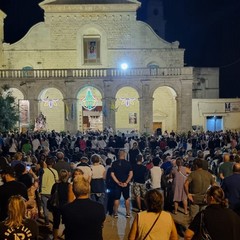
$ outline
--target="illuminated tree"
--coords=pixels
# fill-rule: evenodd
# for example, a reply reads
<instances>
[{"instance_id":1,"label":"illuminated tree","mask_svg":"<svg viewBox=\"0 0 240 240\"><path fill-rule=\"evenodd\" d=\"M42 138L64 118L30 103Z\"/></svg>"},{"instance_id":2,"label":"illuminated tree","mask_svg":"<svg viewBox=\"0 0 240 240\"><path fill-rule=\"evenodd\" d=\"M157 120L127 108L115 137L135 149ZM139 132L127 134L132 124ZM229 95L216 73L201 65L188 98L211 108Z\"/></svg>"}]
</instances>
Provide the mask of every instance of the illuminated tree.
<instances>
[{"instance_id":1,"label":"illuminated tree","mask_svg":"<svg viewBox=\"0 0 240 240\"><path fill-rule=\"evenodd\" d=\"M0 132L6 132L14 129L15 126L19 119L18 108L17 103L16 105L15 99L12 95L12 93L9 89L9 87L8 85L4 85L0 93Z\"/></svg>"}]
</instances>

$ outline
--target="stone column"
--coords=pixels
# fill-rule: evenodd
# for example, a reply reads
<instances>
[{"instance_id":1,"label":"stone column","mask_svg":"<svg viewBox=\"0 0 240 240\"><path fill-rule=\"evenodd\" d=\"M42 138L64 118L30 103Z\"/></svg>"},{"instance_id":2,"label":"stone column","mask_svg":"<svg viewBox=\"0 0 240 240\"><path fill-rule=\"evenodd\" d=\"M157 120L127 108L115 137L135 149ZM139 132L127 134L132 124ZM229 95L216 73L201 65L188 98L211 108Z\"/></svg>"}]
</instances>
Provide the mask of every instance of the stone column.
<instances>
[{"instance_id":1,"label":"stone column","mask_svg":"<svg viewBox=\"0 0 240 240\"><path fill-rule=\"evenodd\" d=\"M177 131L180 132L186 132L192 129L192 80L182 80L182 89L181 96L179 96L176 98L177 104Z\"/></svg>"},{"instance_id":2,"label":"stone column","mask_svg":"<svg viewBox=\"0 0 240 240\"><path fill-rule=\"evenodd\" d=\"M104 96L102 99L102 104L103 122L103 129L107 127L111 126L114 131L116 130L115 115L115 104L116 100L114 95L113 97L113 90L112 92L113 86L113 81L111 80L105 80L104 83Z\"/></svg>"},{"instance_id":3,"label":"stone column","mask_svg":"<svg viewBox=\"0 0 240 240\"><path fill-rule=\"evenodd\" d=\"M5 60L3 54L3 48L2 44L4 39L4 35L3 31L4 27L4 19L6 16L6 14L0 10L0 60L1 66L0 64L0 69L7 67L5 66L6 64L4 60Z\"/></svg>"},{"instance_id":4,"label":"stone column","mask_svg":"<svg viewBox=\"0 0 240 240\"><path fill-rule=\"evenodd\" d=\"M140 116L139 121L140 119L139 128L140 133L147 133L151 134L152 133L153 115L153 99L151 95L150 97L150 91L149 84L145 84L145 82L142 87L142 93L143 93L141 98L139 98L140 110Z\"/></svg>"},{"instance_id":5,"label":"stone column","mask_svg":"<svg viewBox=\"0 0 240 240\"><path fill-rule=\"evenodd\" d=\"M64 105L64 114L65 126L65 130L73 134L75 134L76 133L78 129L77 124L77 99L73 98L66 98L68 99L63 99Z\"/></svg>"},{"instance_id":6,"label":"stone column","mask_svg":"<svg viewBox=\"0 0 240 240\"><path fill-rule=\"evenodd\" d=\"M30 115L29 113L30 119L30 125L33 125L31 124L35 125L35 121L39 114L39 100L36 98L28 97L30 98L26 98L29 100L29 111Z\"/></svg>"}]
</instances>

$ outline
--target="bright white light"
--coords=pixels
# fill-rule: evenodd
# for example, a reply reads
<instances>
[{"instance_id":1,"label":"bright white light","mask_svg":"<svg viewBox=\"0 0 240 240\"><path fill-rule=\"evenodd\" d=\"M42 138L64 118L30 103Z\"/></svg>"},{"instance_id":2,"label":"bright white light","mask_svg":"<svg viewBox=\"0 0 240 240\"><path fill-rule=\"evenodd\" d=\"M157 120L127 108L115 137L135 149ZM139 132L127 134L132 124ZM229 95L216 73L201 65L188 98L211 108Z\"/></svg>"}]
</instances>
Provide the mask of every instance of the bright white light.
<instances>
[{"instance_id":1,"label":"bright white light","mask_svg":"<svg viewBox=\"0 0 240 240\"><path fill-rule=\"evenodd\" d=\"M121 69L124 70L128 69L128 64L124 63L121 64Z\"/></svg>"}]
</instances>

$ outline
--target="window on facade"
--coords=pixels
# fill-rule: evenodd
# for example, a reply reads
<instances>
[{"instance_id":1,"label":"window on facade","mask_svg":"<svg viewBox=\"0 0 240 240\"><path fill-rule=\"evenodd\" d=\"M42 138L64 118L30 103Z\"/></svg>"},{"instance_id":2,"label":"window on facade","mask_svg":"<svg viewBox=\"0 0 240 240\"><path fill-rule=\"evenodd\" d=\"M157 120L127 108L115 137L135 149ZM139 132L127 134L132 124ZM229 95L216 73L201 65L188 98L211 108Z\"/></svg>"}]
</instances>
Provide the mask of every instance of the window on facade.
<instances>
[{"instance_id":1,"label":"window on facade","mask_svg":"<svg viewBox=\"0 0 240 240\"><path fill-rule=\"evenodd\" d=\"M99 64L100 62L100 37L95 37L85 36L84 39L84 64Z\"/></svg>"}]
</instances>

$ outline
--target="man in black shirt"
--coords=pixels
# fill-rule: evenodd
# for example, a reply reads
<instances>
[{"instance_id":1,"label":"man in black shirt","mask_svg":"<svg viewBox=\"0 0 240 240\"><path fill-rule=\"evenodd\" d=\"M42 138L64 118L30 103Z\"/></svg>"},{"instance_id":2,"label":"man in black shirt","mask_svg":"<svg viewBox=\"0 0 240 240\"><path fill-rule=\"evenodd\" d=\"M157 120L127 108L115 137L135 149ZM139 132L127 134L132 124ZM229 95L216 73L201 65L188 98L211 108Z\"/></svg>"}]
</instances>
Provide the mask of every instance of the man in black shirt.
<instances>
[{"instance_id":1,"label":"man in black shirt","mask_svg":"<svg viewBox=\"0 0 240 240\"><path fill-rule=\"evenodd\" d=\"M76 198L73 202L67 204L62 207L62 216L63 222L65 226L65 240L101 240L103 239L102 235L102 231L103 223L105 219L105 213L104 206L97 202L93 201L89 199L90 189L90 184L88 180L83 175L79 175L74 178L73 185L73 191Z\"/></svg>"},{"instance_id":2,"label":"man in black shirt","mask_svg":"<svg viewBox=\"0 0 240 240\"><path fill-rule=\"evenodd\" d=\"M149 172L146 166L142 165L143 160L143 156L142 155L138 155L136 159L136 163L133 167L133 194L136 200L137 206L139 211L143 210L142 209L141 204L141 196L142 198L145 196L146 190L145 181L147 178L149 174Z\"/></svg>"},{"instance_id":3,"label":"man in black shirt","mask_svg":"<svg viewBox=\"0 0 240 240\"><path fill-rule=\"evenodd\" d=\"M126 212L126 218L130 218L130 203L129 188L129 184L132 178L133 174L131 166L129 162L125 160L126 154L124 149L120 149L119 152L119 159L112 164L112 170L111 175L115 183L114 196L115 201L114 202L114 217L117 218L118 216L118 209L120 201L121 195L122 193L125 200Z\"/></svg>"},{"instance_id":4,"label":"man in black shirt","mask_svg":"<svg viewBox=\"0 0 240 240\"><path fill-rule=\"evenodd\" d=\"M4 221L7 216L8 208L8 202L10 197L14 195L20 195L27 200L28 200L27 188L26 187L23 183L17 182L15 178L15 173L13 168L9 166L8 166L3 169L0 172L2 180L5 183L1 186L0 187L0 221Z\"/></svg>"}]
</instances>

